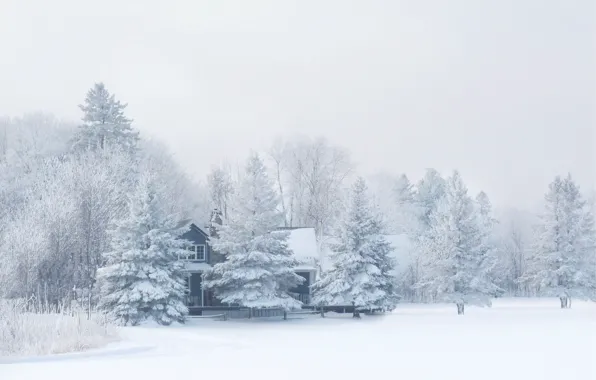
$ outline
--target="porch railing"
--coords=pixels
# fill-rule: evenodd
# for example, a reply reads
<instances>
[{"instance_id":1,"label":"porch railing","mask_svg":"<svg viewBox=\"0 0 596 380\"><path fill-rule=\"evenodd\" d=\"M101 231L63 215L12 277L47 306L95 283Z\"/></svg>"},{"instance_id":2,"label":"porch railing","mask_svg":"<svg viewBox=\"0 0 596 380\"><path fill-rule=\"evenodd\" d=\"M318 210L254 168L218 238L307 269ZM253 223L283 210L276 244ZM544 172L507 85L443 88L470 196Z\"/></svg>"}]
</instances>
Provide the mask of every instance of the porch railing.
<instances>
[{"instance_id":1,"label":"porch railing","mask_svg":"<svg viewBox=\"0 0 596 380\"><path fill-rule=\"evenodd\" d=\"M202 301L200 296L195 296L187 295L185 299L186 303L186 306L191 307L199 307L203 306ZM309 294L291 293L290 294L293 298L298 300L304 304L305 305L309 305L311 302L311 295Z\"/></svg>"},{"instance_id":2,"label":"porch railing","mask_svg":"<svg viewBox=\"0 0 596 380\"><path fill-rule=\"evenodd\" d=\"M301 302L305 305L309 305L311 301L311 295L309 294L291 293L290 294L291 296Z\"/></svg>"},{"instance_id":3,"label":"porch railing","mask_svg":"<svg viewBox=\"0 0 596 380\"><path fill-rule=\"evenodd\" d=\"M201 297L199 296L193 296L187 295L186 298L186 306L191 307L195 307L202 306L201 301Z\"/></svg>"}]
</instances>

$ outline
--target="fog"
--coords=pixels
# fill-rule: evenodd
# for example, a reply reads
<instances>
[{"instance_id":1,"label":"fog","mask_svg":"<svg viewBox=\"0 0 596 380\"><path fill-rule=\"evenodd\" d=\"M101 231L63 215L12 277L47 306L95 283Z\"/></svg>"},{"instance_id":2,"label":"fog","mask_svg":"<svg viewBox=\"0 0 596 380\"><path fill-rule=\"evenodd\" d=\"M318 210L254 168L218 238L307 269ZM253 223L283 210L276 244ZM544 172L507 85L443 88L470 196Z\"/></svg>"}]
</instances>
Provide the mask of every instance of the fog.
<instances>
[{"instance_id":1,"label":"fog","mask_svg":"<svg viewBox=\"0 0 596 380\"><path fill-rule=\"evenodd\" d=\"M277 1L85 1L2 0L0 7L0 114L15 116L40 109L74 121L82 116L77 106L94 82L103 81L116 96L129 104L128 113L142 133L165 141L191 175L201 179L213 164L243 159L250 149L266 149L277 136L322 135L351 151L361 173L371 175L380 172L406 173L416 179L427 166L446 172L458 168L473 192L483 188L496 204L522 207L538 203L554 175L571 172L585 189L596 185L596 133L596 8L593 1L510 1Z\"/></svg>"}]
</instances>

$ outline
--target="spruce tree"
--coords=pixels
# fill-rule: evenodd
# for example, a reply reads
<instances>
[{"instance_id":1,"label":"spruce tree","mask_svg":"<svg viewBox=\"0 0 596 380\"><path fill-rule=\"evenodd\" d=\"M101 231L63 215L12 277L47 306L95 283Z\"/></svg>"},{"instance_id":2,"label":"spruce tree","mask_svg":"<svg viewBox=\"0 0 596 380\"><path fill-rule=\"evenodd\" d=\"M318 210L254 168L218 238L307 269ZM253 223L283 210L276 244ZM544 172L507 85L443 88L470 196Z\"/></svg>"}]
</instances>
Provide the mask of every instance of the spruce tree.
<instances>
[{"instance_id":1,"label":"spruce tree","mask_svg":"<svg viewBox=\"0 0 596 380\"><path fill-rule=\"evenodd\" d=\"M333 245L330 257L331 263L331 268L322 274L321 279L311 286L314 294L313 303L320 305L354 305L356 317L359 310L372 310L389 311L394 309L399 298L397 294L395 276L395 264L392 255L392 248L383 235L383 224L379 213L373 207L367 192L367 186L363 179L359 178L352 188L349 206L341 221L338 233L339 242Z\"/></svg>"},{"instance_id":2,"label":"spruce tree","mask_svg":"<svg viewBox=\"0 0 596 380\"><path fill-rule=\"evenodd\" d=\"M430 224L430 218L432 213L436 210L438 201L441 199L445 191L445 179L441 176L439 172L434 169L427 169L423 178L418 182L414 196L414 199L416 206L420 223L420 227L422 231L426 230Z\"/></svg>"},{"instance_id":3,"label":"spruce tree","mask_svg":"<svg viewBox=\"0 0 596 380\"><path fill-rule=\"evenodd\" d=\"M418 218L419 214L414 200L415 194L414 188L406 175L402 174L396 181L393 188L394 208L395 208L393 217L395 228L397 233L405 233L411 235L413 235L417 233L419 226Z\"/></svg>"},{"instance_id":4,"label":"spruce tree","mask_svg":"<svg viewBox=\"0 0 596 380\"><path fill-rule=\"evenodd\" d=\"M247 163L245 174L236 193L234 194L226 223L218 229L218 238L213 240L213 249L225 257L224 261L216 264L204 274L203 286L214 291L216 297L224 303L235 304L250 308L281 308L288 310L299 308L301 303L289 295L289 290L299 285L304 279L293 271L298 264L287 244L289 232L277 230L283 222L283 216L278 210L279 200L267 175L266 168L257 154L250 157Z\"/></svg>"},{"instance_id":5,"label":"spruce tree","mask_svg":"<svg viewBox=\"0 0 596 380\"><path fill-rule=\"evenodd\" d=\"M119 148L128 151L135 151L139 139L138 134L131 126L132 120L127 118L124 114L124 110L128 106L115 99L115 95L110 94L103 83L97 83L88 92L85 99L84 104L78 106L84 112L83 123L79 128L73 139L72 144L74 150L79 151L112 148Z\"/></svg>"},{"instance_id":6,"label":"spruce tree","mask_svg":"<svg viewBox=\"0 0 596 380\"><path fill-rule=\"evenodd\" d=\"M177 256L183 252L186 243L178 238L188 223L177 221L171 216L166 216L160 208L160 202L156 195L155 184L151 176L144 174L140 179L135 191L130 195L128 216L119 222L114 230L110 231L112 250L104 254L106 265L99 269L97 276L100 288L99 308L103 310L118 323L124 325L137 325L146 320L153 320L160 324L168 325L174 322L183 322L188 311L184 302L185 287L183 267Z\"/></svg>"},{"instance_id":7,"label":"spruce tree","mask_svg":"<svg viewBox=\"0 0 596 380\"><path fill-rule=\"evenodd\" d=\"M467 194L467 190L457 170L446 182L445 191L436 208L430 216L429 231L421 238L422 264L424 270L416 287L423 291L437 301L454 302L457 306L458 314L464 314L464 304L491 305L490 297L499 293L499 289L491 280L485 265L486 253L482 245L482 237L478 220L471 197Z\"/></svg>"},{"instance_id":8,"label":"spruce tree","mask_svg":"<svg viewBox=\"0 0 596 380\"><path fill-rule=\"evenodd\" d=\"M537 229L538 234L534 246L534 250L528 264L528 269L524 280L540 294L546 296L559 296L561 308L571 307L571 298L594 299L596 287L595 252L595 236L593 215L587 204L582 198L579 188L569 175L564 179L557 176L549 186L549 190L545 196L545 210L541 218L541 222Z\"/></svg>"},{"instance_id":9,"label":"spruce tree","mask_svg":"<svg viewBox=\"0 0 596 380\"><path fill-rule=\"evenodd\" d=\"M437 170L430 168L426 170L424 177L416 184L414 191L413 200L414 227L408 235L412 243L411 258L409 269L404 277L405 282L403 283L404 293L409 293L418 300L422 300L427 298L423 291L416 286L420 282L423 268L422 264L426 255L424 246L425 242L420 238L426 235L430 227L430 220L432 213L436 210L438 203L443 196L445 191L445 180Z\"/></svg>"},{"instance_id":10,"label":"spruce tree","mask_svg":"<svg viewBox=\"0 0 596 380\"><path fill-rule=\"evenodd\" d=\"M481 264L486 272L490 275L492 281L496 284L499 280L499 275L495 272L497 264L497 247L495 239L495 227L498 221L493 217L492 206L489 197L483 190L476 197L474 210L478 219L478 225L480 236L480 247L481 255L484 259Z\"/></svg>"}]
</instances>

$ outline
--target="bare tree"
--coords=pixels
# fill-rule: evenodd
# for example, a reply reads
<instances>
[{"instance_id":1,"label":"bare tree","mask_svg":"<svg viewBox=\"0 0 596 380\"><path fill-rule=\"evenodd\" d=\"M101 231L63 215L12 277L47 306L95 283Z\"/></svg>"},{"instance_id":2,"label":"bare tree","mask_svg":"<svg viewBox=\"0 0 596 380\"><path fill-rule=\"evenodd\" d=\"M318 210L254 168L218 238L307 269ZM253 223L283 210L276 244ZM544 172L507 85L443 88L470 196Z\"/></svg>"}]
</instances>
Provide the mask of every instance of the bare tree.
<instances>
[{"instance_id":1,"label":"bare tree","mask_svg":"<svg viewBox=\"0 0 596 380\"><path fill-rule=\"evenodd\" d=\"M518 222L512 221L501 231L500 246L497 251L498 262L494 270L496 276L499 280L500 286L505 289L511 294L516 296L527 295L527 290L521 280L525 274L526 254L528 247L528 238L522 226Z\"/></svg>"},{"instance_id":2,"label":"bare tree","mask_svg":"<svg viewBox=\"0 0 596 380\"><path fill-rule=\"evenodd\" d=\"M292 214L287 205L289 203L291 209L293 199L286 200L286 194L284 190L286 182L284 180L284 174L289 163L287 144L280 139L277 139L268 153L272 163L273 179L280 196L280 204L281 210L284 216L284 226L288 227L292 225Z\"/></svg>"},{"instance_id":3,"label":"bare tree","mask_svg":"<svg viewBox=\"0 0 596 380\"><path fill-rule=\"evenodd\" d=\"M282 208L286 216L286 226L314 226L319 238L325 233L338 211L339 205L346 182L353 170L353 165L348 152L344 149L333 145L323 138L312 139L303 137L290 141L284 142L279 139L269 153L273 164L277 190L284 199Z\"/></svg>"},{"instance_id":4,"label":"bare tree","mask_svg":"<svg viewBox=\"0 0 596 380\"><path fill-rule=\"evenodd\" d=\"M214 207L219 209L223 214L224 218L228 217L230 199L234 191L233 181L232 180L231 171L229 167L213 167L207 178L207 183L211 201Z\"/></svg>"}]
</instances>

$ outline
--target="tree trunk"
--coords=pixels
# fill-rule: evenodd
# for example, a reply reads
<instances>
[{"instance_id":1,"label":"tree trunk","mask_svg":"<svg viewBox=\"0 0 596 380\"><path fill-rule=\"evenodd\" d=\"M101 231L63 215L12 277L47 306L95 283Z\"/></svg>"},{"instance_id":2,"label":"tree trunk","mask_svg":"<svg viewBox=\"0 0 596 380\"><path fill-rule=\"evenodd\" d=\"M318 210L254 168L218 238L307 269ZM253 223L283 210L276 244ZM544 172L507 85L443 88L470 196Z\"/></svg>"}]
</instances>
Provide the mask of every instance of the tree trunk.
<instances>
[{"instance_id":1,"label":"tree trunk","mask_svg":"<svg viewBox=\"0 0 596 380\"><path fill-rule=\"evenodd\" d=\"M326 317L325 316L324 313L324 309L321 305L320 309L320 313L322 318Z\"/></svg>"},{"instance_id":2,"label":"tree trunk","mask_svg":"<svg viewBox=\"0 0 596 380\"><path fill-rule=\"evenodd\" d=\"M288 311L284 310L283 317L284 320L287 320L287 312Z\"/></svg>"},{"instance_id":3,"label":"tree trunk","mask_svg":"<svg viewBox=\"0 0 596 380\"><path fill-rule=\"evenodd\" d=\"M457 311L458 315L463 315L464 313L464 303L462 302L458 302L456 303L457 307Z\"/></svg>"},{"instance_id":4,"label":"tree trunk","mask_svg":"<svg viewBox=\"0 0 596 380\"><path fill-rule=\"evenodd\" d=\"M250 308L248 310L248 318L251 319L252 319L253 310L254 309Z\"/></svg>"},{"instance_id":5,"label":"tree trunk","mask_svg":"<svg viewBox=\"0 0 596 380\"><path fill-rule=\"evenodd\" d=\"M352 302L354 308L353 311L353 318L357 318L360 319L361 317L359 312L355 305L354 301L353 304Z\"/></svg>"},{"instance_id":6,"label":"tree trunk","mask_svg":"<svg viewBox=\"0 0 596 380\"><path fill-rule=\"evenodd\" d=\"M566 296L560 296L560 301L561 307L562 309L567 308L568 308L568 297Z\"/></svg>"}]
</instances>

